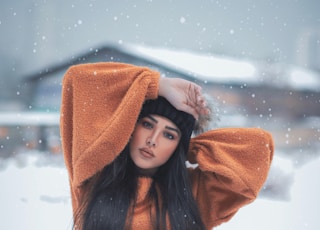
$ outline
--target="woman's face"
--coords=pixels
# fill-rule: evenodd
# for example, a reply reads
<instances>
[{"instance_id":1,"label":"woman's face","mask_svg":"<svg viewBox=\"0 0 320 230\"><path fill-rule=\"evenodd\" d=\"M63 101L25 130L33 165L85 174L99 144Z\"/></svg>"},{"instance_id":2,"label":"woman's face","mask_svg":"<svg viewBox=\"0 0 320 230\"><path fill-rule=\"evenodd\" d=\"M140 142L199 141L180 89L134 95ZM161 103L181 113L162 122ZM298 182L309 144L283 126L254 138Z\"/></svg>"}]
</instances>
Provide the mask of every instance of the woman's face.
<instances>
[{"instance_id":1,"label":"woman's face","mask_svg":"<svg viewBox=\"0 0 320 230\"><path fill-rule=\"evenodd\" d=\"M164 117L157 115L147 115L149 116L140 119L137 123L130 142L130 155L133 161L137 167L141 169L142 173L149 175L155 173L159 166L164 165L171 156L175 150L180 140L181 135L180 131L177 126L168 119Z\"/></svg>"}]
</instances>

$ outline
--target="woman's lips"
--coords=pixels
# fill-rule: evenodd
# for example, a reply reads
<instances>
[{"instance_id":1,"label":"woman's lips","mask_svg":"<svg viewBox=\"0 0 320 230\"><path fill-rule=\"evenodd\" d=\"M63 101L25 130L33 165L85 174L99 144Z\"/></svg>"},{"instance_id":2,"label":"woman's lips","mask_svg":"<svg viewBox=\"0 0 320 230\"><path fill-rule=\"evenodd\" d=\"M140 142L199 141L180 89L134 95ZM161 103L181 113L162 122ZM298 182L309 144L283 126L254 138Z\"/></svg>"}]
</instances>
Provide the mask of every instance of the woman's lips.
<instances>
[{"instance_id":1,"label":"woman's lips","mask_svg":"<svg viewBox=\"0 0 320 230\"><path fill-rule=\"evenodd\" d=\"M140 148L139 150L141 154L144 158L148 158L149 159L155 157L155 156L151 150L147 148Z\"/></svg>"}]
</instances>

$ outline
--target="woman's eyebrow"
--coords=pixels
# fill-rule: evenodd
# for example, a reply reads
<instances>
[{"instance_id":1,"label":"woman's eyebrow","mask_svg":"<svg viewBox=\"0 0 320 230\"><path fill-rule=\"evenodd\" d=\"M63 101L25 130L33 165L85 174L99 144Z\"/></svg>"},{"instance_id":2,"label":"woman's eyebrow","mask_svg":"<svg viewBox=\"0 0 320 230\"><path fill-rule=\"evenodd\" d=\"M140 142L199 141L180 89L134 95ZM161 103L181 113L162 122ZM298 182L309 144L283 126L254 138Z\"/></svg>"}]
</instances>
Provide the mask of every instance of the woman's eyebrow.
<instances>
[{"instance_id":1,"label":"woman's eyebrow","mask_svg":"<svg viewBox=\"0 0 320 230\"><path fill-rule=\"evenodd\" d=\"M149 115L147 115L147 117L156 123L158 123L158 119L157 121L153 116Z\"/></svg>"},{"instance_id":2,"label":"woman's eyebrow","mask_svg":"<svg viewBox=\"0 0 320 230\"><path fill-rule=\"evenodd\" d=\"M176 132L178 135L181 135L180 130L169 126L166 126L165 128Z\"/></svg>"}]
</instances>

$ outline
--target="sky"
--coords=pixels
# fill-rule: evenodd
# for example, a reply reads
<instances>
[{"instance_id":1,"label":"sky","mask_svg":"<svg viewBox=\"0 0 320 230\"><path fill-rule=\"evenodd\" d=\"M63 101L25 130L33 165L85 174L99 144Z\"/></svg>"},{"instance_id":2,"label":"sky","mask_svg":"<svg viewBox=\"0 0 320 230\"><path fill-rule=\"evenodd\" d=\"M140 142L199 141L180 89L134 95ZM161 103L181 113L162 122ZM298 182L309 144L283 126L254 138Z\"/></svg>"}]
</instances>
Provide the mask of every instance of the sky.
<instances>
[{"instance_id":1,"label":"sky","mask_svg":"<svg viewBox=\"0 0 320 230\"><path fill-rule=\"evenodd\" d=\"M319 66L320 47L320 16L318 12L320 8L320 2L316 0L283 0L255 1L251 0L237 1L233 0L225 1L213 0L198 1L166 0L125 0L117 1L93 0L89 1L75 0L68 1L56 0L27 0L23 1L13 0L1 1L0 14L0 60L5 64L0 67L0 79L11 76L17 78L46 67L51 64L64 61L77 54L107 43L126 44L133 44L223 55L244 59L255 59L306 66Z\"/></svg>"}]
</instances>

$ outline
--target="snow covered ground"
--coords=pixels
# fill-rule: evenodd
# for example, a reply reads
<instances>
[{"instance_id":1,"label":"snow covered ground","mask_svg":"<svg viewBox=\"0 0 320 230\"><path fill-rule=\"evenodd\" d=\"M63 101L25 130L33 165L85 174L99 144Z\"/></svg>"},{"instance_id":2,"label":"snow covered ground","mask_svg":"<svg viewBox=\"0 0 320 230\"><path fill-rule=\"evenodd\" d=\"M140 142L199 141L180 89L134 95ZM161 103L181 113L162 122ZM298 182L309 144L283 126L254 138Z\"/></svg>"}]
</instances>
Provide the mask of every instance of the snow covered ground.
<instances>
[{"instance_id":1,"label":"snow covered ground","mask_svg":"<svg viewBox=\"0 0 320 230\"><path fill-rule=\"evenodd\" d=\"M297 170L292 172L294 176L293 186L290 190L290 196L289 200L278 200L259 198L253 203L245 207L229 222L216 229L220 230L242 229L253 230L257 229L262 230L305 230L316 230L320 229L320 222L319 218L320 208L320 181L318 177L320 170L320 158L318 158L306 164ZM274 160L277 164L277 159Z\"/></svg>"},{"instance_id":2,"label":"snow covered ground","mask_svg":"<svg viewBox=\"0 0 320 230\"><path fill-rule=\"evenodd\" d=\"M71 229L72 224L71 204L68 185L68 176L62 160L62 156L48 156L41 153L25 153L4 161L0 162L0 181L1 185L0 208L1 224L0 229L9 230L56 230Z\"/></svg>"},{"instance_id":3,"label":"snow covered ground","mask_svg":"<svg viewBox=\"0 0 320 230\"><path fill-rule=\"evenodd\" d=\"M0 203L1 229L10 230L30 229L35 230L64 230L71 229L72 224L71 203L68 184L67 174L61 155L48 155L44 153L35 152L18 154L16 157L0 161L0 178L1 190ZM260 197L253 203L241 209L238 213L231 221L220 226L216 229L221 230L238 229L257 230L255 229L292 230L299 230L303 229L314 230L320 229L319 212L320 214L320 181L318 177L320 169L320 157L317 158L297 169L290 166L290 161L276 157L270 174L272 183L278 178L282 184L281 178L274 174L277 168L282 168L285 172L294 178L288 199L279 199Z\"/></svg>"}]
</instances>

